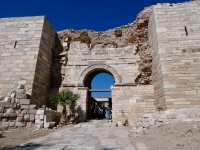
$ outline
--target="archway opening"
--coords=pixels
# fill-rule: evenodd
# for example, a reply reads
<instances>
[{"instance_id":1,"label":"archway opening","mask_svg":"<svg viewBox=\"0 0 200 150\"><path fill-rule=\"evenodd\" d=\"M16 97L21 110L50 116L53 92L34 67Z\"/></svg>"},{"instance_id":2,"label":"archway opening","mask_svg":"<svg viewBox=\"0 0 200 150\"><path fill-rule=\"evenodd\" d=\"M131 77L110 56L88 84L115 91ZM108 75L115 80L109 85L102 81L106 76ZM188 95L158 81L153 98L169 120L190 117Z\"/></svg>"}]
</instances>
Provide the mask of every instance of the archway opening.
<instances>
[{"instance_id":1,"label":"archway opening","mask_svg":"<svg viewBox=\"0 0 200 150\"><path fill-rule=\"evenodd\" d=\"M84 85L88 87L89 88L88 97L88 102L87 106L88 110L88 119L95 119L94 109L95 103L97 103L101 110L101 112L98 117L100 119L105 119L105 109L108 105L112 110L112 101L111 86L113 86L115 81L113 80L115 80L112 74L104 70L97 70L94 72L90 73L84 81Z\"/></svg>"}]
</instances>

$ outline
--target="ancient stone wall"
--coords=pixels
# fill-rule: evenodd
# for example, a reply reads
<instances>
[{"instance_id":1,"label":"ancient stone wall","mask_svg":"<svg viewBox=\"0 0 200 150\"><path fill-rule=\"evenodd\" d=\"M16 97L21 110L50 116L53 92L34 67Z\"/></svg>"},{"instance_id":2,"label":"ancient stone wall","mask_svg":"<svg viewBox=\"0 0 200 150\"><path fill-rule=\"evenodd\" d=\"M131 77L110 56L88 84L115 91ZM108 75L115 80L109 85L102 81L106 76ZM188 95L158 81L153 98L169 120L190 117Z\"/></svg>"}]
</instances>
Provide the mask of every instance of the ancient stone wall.
<instances>
[{"instance_id":1,"label":"ancient stone wall","mask_svg":"<svg viewBox=\"0 0 200 150\"><path fill-rule=\"evenodd\" d=\"M71 48L68 52L68 61L66 67L65 74L65 78L63 82L64 87L65 86L78 86L76 85L82 86L86 86L90 88L90 85L84 85L84 82L92 72L98 71L102 72L104 71L110 73L114 76L116 84L120 84L135 83L135 80L138 74L139 74L138 67L139 56L134 54L136 52L135 51L134 47L114 48L108 48L104 50L94 50L90 51L87 47L84 50L84 45L86 46L86 44L81 44L80 42L75 42L71 44Z\"/></svg>"},{"instance_id":2,"label":"ancient stone wall","mask_svg":"<svg viewBox=\"0 0 200 150\"><path fill-rule=\"evenodd\" d=\"M35 103L40 106L43 104L47 104L47 98L51 82L51 75L52 57L52 53L53 49L55 52L56 44L56 39L57 34L53 27L51 25L45 17L44 20L42 32L41 39L38 52L37 62L36 66L34 79L33 84L33 89L32 93L31 102Z\"/></svg>"},{"instance_id":3,"label":"ancient stone wall","mask_svg":"<svg viewBox=\"0 0 200 150\"><path fill-rule=\"evenodd\" d=\"M49 23L43 15L38 17L30 17L12 18L0 19L0 61L1 59L0 68L0 96L5 96L5 94L11 91L16 88L18 84L22 84L26 85L27 91L28 94L32 95L31 99L31 103L41 105L46 103L46 99L47 91L49 87L50 83L51 55L52 48L54 48L55 42L55 38L56 32Z\"/></svg>"},{"instance_id":4,"label":"ancient stone wall","mask_svg":"<svg viewBox=\"0 0 200 150\"><path fill-rule=\"evenodd\" d=\"M137 84L151 85L152 83L151 75L152 59L150 53L150 49L148 39L148 22L151 14L152 8L148 7L142 11L138 14L135 21L126 25L112 29L102 32L98 32L91 30L77 30L70 29L58 32L59 38L63 46L64 52L74 48L83 51L87 50L92 52L97 50L100 51L108 50L109 49L115 51L120 54L120 49L127 49L127 48L135 50L134 54L129 54L130 57L133 57L135 54L138 58L137 62L138 68L138 73L136 78L134 74L134 79ZM110 55L106 52L105 52L97 55L104 57L106 53ZM74 44L75 41L82 43L80 44ZM85 53L86 57L88 57L90 52L87 52L88 54ZM121 61L125 64L126 60L122 61L123 57L120 61ZM96 56L92 55L90 56L96 58ZM67 57L69 58L72 56L70 55ZM127 64L130 66L133 64Z\"/></svg>"},{"instance_id":5,"label":"ancient stone wall","mask_svg":"<svg viewBox=\"0 0 200 150\"><path fill-rule=\"evenodd\" d=\"M114 121L123 121L121 122L125 123L126 118L130 124L131 124L137 121L137 119L142 117L142 115L147 114L155 113L156 111L154 103L155 99L154 98L154 90L152 85L143 85L139 86L116 86L111 89L112 91L112 117Z\"/></svg>"},{"instance_id":6,"label":"ancient stone wall","mask_svg":"<svg viewBox=\"0 0 200 150\"><path fill-rule=\"evenodd\" d=\"M183 3L175 4L160 4L153 7L153 12L150 20L149 29L149 37L151 41L152 46L153 66L153 83L155 91L156 101L156 106L162 106L167 109L174 108L178 109L181 108L196 108L200 107L200 93L199 89L200 83L200 58L199 60L200 52L200 29L199 19L200 2L192 2Z\"/></svg>"}]
</instances>

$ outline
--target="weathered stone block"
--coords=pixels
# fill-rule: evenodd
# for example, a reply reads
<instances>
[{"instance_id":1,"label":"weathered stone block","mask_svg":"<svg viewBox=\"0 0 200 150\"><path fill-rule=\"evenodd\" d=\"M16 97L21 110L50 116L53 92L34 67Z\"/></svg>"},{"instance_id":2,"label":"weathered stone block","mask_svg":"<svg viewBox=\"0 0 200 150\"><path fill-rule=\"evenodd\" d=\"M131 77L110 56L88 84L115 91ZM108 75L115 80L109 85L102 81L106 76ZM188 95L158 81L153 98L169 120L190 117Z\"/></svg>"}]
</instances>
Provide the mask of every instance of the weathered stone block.
<instances>
[{"instance_id":1,"label":"weathered stone block","mask_svg":"<svg viewBox=\"0 0 200 150\"><path fill-rule=\"evenodd\" d=\"M6 113L13 113L14 112L13 108L8 108L6 111Z\"/></svg>"},{"instance_id":2,"label":"weathered stone block","mask_svg":"<svg viewBox=\"0 0 200 150\"><path fill-rule=\"evenodd\" d=\"M11 103L15 103L15 98L11 98Z\"/></svg>"},{"instance_id":3,"label":"weathered stone block","mask_svg":"<svg viewBox=\"0 0 200 150\"><path fill-rule=\"evenodd\" d=\"M28 109L27 112L27 114L36 114L37 110L35 109Z\"/></svg>"},{"instance_id":4,"label":"weathered stone block","mask_svg":"<svg viewBox=\"0 0 200 150\"><path fill-rule=\"evenodd\" d=\"M12 103L6 102L5 104L4 102L4 107L7 108L16 108L16 103Z\"/></svg>"},{"instance_id":5,"label":"weathered stone block","mask_svg":"<svg viewBox=\"0 0 200 150\"><path fill-rule=\"evenodd\" d=\"M0 113L0 119L3 115L3 113Z\"/></svg>"},{"instance_id":6,"label":"weathered stone block","mask_svg":"<svg viewBox=\"0 0 200 150\"><path fill-rule=\"evenodd\" d=\"M44 126L44 122L42 121L39 123L35 124L36 128L39 129L43 128Z\"/></svg>"},{"instance_id":7,"label":"weathered stone block","mask_svg":"<svg viewBox=\"0 0 200 150\"><path fill-rule=\"evenodd\" d=\"M13 111L17 114L20 114L21 112L21 110L20 109L16 109Z\"/></svg>"},{"instance_id":8,"label":"weathered stone block","mask_svg":"<svg viewBox=\"0 0 200 150\"><path fill-rule=\"evenodd\" d=\"M23 105L30 105L30 99L20 99L20 104Z\"/></svg>"},{"instance_id":9,"label":"weathered stone block","mask_svg":"<svg viewBox=\"0 0 200 150\"><path fill-rule=\"evenodd\" d=\"M25 110L29 109L29 105L21 105L21 108L19 109L25 109Z\"/></svg>"},{"instance_id":10,"label":"weathered stone block","mask_svg":"<svg viewBox=\"0 0 200 150\"><path fill-rule=\"evenodd\" d=\"M19 94L25 94L26 92L26 90L24 89L18 89L17 92Z\"/></svg>"},{"instance_id":11,"label":"weathered stone block","mask_svg":"<svg viewBox=\"0 0 200 150\"><path fill-rule=\"evenodd\" d=\"M21 114L17 114L17 117L23 117L24 115L22 112Z\"/></svg>"},{"instance_id":12,"label":"weathered stone block","mask_svg":"<svg viewBox=\"0 0 200 150\"><path fill-rule=\"evenodd\" d=\"M38 114L41 115L39 114L44 115L45 111L46 110L37 110L36 114Z\"/></svg>"},{"instance_id":13,"label":"weathered stone block","mask_svg":"<svg viewBox=\"0 0 200 150\"><path fill-rule=\"evenodd\" d=\"M7 127L9 126L9 122L2 122L2 126Z\"/></svg>"},{"instance_id":14,"label":"weathered stone block","mask_svg":"<svg viewBox=\"0 0 200 150\"><path fill-rule=\"evenodd\" d=\"M10 102L10 97L5 97L4 100L6 102Z\"/></svg>"},{"instance_id":15,"label":"weathered stone block","mask_svg":"<svg viewBox=\"0 0 200 150\"><path fill-rule=\"evenodd\" d=\"M43 120L44 119L44 115L39 115L39 119Z\"/></svg>"},{"instance_id":16,"label":"weathered stone block","mask_svg":"<svg viewBox=\"0 0 200 150\"><path fill-rule=\"evenodd\" d=\"M21 117L17 117L16 121L18 122L22 122L24 118L22 115Z\"/></svg>"},{"instance_id":17,"label":"weathered stone block","mask_svg":"<svg viewBox=\"0 0 200 150\"><path fill-rule=\"evenodd\" d=\"M30 115L29 114L25 114L24 117L24 118L25 121L29 121L30 119Z\"/></svg>"},{"instance_id":18,"label":"weathered stone block","mask_svg":"<svg viewBox=\"0 0 200 150\"><path fill-rule=\"evenodd\" d=\"M15 99L16 103L19 104L20 103L20 99Z\"/></svg>"},{"instance_id":19,"label":"weathered stone block","mask_svg":"<svg viewBox=\"0 0 200 150\"><path fill-rule=\"evenodd\" d=\"M23 99L27 96L24 94L19 94L18 92L17 97L19 99Z\"/></svg>"},{"instance_id":20,"label":"weathered stone block","mask_svg":"<svg viewBox=\"0 0 200 150\"><path fill-rule=\"evenodd\" d=\"M15 122L9 122L9 127L14 127L15 126Z\"/></svg>"},{"instance_id":21,"label":"weathered stone block","mask_svg":"<svg viewBox=\"0 0 200 150\"><path fill-rule=\"evenodd\" d=\"M3 113L4 111L4 107L0 107L0 113Z\"/></svg>"},{"instance_id":22,"label":"weathered stone block","mask_svg":"<svg viewBox=\"0 0 200 150\"><path fill-rule=\"evenodd\" d=\"M15 127L22 127L26 126L26 122L16 122L15 125Z\"/></svg>"},{"instance_id":23,"label":"weathered stone block","mask_svg":"<svg viewBox=\"0 0 200 150\"><path fill-rule=\"evenodd\" d=\"M35 123L37 124L43 122L39 119L35 119Z\"/></svg>"},{"instance_id":24,"label":"weathered stone block","mask_svg":"<svg viewBox=\"0 0 200 150\"><path fill-rule=\"evenodd\" d=\"M29 109L35 109L36 107L36 105L29 105Z\"/></svg>"},{"instance_id":25,"label":"weathered stone block","mask_svg":"<svg viewBox=\"0 0 200 150\"><path fill-rule=\"evenodd\" d=\"M34 121L35 119L35 115L34 114L30 114L30 121Z\"/></svg>"},{"instance_id":26,"label":"weathered stone block","mask_svg":"<svg viewBox=\"0 0 200 150\"><path fill-rule=\"evenodd\" d=\"M15 113L4 113L3 116L6 117L16 117L18 115Z\"/></svg>"}]
</instances>

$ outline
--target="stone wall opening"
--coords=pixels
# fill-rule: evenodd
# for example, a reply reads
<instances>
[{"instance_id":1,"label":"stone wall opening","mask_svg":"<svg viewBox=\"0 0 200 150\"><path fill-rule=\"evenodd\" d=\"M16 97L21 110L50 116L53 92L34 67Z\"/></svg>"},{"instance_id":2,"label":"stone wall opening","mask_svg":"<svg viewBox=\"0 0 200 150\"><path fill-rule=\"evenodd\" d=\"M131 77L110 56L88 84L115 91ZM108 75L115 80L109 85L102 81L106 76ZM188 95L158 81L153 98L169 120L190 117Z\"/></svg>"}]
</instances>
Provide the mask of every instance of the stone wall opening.
<instances>
[{"instance_id":1,"label":"stone wall opening","mask_svg":"<svg viewBox=\"0 0 200 150\"><path fill-rule=\"evenodd\" d=\"M103 66L99 65L91 66L86 69L83 73L86 73L82 81L83 85L83 86L88 88L88 94L86 102L87 114L87 119L95 119L94 108L96 102L102 111L99 115L99 119L104 119L105 117L105 107L109 106L112 107L112 95L110 87L114 85L115 81L118 76L117 72L112 68L106 65ZM115 75L115 78L114 76L112 73L116 74ZM93 68L93 70L90 70L90 68ZM118 78L118 82L120 82Z\"/></svg>"}]
</instances>

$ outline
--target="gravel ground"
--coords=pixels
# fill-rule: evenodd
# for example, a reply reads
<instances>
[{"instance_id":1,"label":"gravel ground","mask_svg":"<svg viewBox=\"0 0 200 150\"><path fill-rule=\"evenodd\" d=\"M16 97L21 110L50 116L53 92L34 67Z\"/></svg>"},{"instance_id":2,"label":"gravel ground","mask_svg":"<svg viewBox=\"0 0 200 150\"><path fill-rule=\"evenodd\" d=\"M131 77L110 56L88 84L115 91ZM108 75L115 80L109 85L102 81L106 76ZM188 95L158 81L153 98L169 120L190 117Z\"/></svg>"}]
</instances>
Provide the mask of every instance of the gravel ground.
<instances>
[{"instance_id":1,"label":"gravel ground","mask_svg":"<svg viewBox=\"0 0 200 150\"><path fill-rule=\"evenodd\" d=\"M148 148L148 150L200 150L200 122L178 122L180 123L175 123L153 128L148 129L146 134L142 135L138 135L136 138L135 135L131 135L133 143L140 142L144 143Z\"/></svg>"},{"instance_id":2,"label":"gravel ground","mask_svg":"<svg viewBox=\"0 0 200 150\"><path fill-rule=\"evenodd\" d=\"M6 149L7 148L16 147L26 142L39 137L44 136L48 134L59 130L60 129L66 128L67 126L64 127L56 129L47 129L35 130L34 127L25 127L10 129L6 129L0 128L0 132L2 132L3 136L3 138L0 138L0 150Z\"/></svg>"},{"instance_id":3,"label":"gravel ground","mask_svg":"<svg viewBox=\"0 0 200 150\"><path fill-rule=\"evenodd\" d=\"M137 141L138 142L142 142L146 145L148 150L200 150L200 122L179 122L158 127L150 128L147 130L145 134L139 135L131 134L130 137L134 146L136 146ZM39 137L44 136L48 134L60 130L58 129L68 128L68 126L67 126L57 129L48 129L36 130L32 127L21 128L15 129L0 129L3 134L3 138L0 138L0 150L5 149L9 147L18 146L26 142ZM131 127L127 127L128 131L133 129Z\"/></svg>"}]
</instances>

